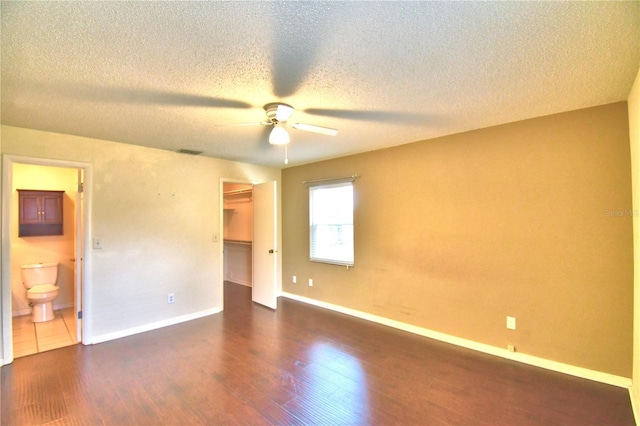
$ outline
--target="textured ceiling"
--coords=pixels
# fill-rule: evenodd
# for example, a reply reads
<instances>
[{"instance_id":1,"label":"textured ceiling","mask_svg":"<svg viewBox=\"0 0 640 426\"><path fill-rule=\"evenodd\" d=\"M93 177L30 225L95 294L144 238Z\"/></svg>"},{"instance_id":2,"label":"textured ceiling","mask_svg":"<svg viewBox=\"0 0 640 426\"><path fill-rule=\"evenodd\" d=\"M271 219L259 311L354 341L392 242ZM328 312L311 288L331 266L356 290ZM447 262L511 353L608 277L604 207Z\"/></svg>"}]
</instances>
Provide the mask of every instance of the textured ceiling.
<instances>
[{"instance_id":1,"label":"textured ceiling","mask_svg":"<svg viewBox=\"0 0 640 426\"><path fill-rule=\"evenodd\" d=\"M264 121L263 104L281 100L297 108L291 121L338 128L338 136L332 137L290 129L289 166L570 110L626 100L640 63L640 2L169 2L1 2L1 120L5 124L172 150L185 149L204 151L204 155L283 168L284 148L268 145L268 126L239 127L217 124Z\"/></svg>"}]
</instances>

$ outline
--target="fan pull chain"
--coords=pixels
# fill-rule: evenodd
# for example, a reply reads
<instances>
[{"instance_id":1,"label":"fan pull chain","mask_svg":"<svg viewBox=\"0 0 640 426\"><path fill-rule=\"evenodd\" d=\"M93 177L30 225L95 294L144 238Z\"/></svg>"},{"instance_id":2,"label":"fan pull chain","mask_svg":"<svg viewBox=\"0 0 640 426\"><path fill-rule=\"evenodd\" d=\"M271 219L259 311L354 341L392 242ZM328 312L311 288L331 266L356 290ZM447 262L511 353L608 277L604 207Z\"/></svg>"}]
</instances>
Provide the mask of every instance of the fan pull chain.
<instances>
[{"instance_id":1,"label":"fan pull chain","mask_svg":"<svg viewBox=\"0 0 640 426\"><path fill-rule=\"evenodd\" d=\"M285 155L284 164L287 165L288 163L288 147L287 149L288 144L285 144L284 148L285 150Z\"/></svg>"}]
</instances>

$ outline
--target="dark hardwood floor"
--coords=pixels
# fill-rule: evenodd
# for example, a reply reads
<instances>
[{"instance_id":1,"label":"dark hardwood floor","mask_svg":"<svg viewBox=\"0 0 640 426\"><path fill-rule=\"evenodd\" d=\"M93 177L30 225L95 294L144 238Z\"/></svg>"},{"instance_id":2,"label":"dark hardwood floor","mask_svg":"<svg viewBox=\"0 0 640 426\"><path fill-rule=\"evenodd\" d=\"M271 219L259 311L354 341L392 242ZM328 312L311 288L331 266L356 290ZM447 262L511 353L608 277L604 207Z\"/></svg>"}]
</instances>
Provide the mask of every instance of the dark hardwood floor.
<instances>
[{"instance_id":1,"label":"dark hardwood floor","mask_svg":"<svg viewBox=\"0 0 640 426\"><path fill-rule=\"evenodd\" d=\"M250 288L226 283L224 313L133 336L91 346L78 345L24 357L1 369L1 425L72 424L170 424L175 425L198 424L305 424L437 425L441 424L486 425L633 425L634 421L627 390L556 373L467 350L282 298L275 312L250 302Z\"/></svg>"}]
</instances>

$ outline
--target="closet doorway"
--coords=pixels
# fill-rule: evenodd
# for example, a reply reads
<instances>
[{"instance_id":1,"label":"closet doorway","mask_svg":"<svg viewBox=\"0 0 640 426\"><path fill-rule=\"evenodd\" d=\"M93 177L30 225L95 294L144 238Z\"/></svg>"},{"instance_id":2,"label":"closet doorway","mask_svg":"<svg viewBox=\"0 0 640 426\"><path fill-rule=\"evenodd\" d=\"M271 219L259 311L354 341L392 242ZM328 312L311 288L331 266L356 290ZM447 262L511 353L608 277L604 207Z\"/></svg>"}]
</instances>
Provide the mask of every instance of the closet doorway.
<instances>
[{"instance_id":1,"label":"closet doorway","mask_svg":"<svg viewBox=\"0 0 640 426\"><path fill-rule=\"evenodd\" d=\"M247 183L223 182L223 280L237 284L252 287L253 283L253 257L252 253L253 245L253 185Z\"/></svg>"},{"instance_id":2,"label":"closet doorway","mask_svg":"<svg viewBox=\"0 0 640 426\"><path fill-rule=\"evenodd\" d=\"M224 288L223 281L251 287L252 301L273 310L277 310L277 298L280 287L280 269L278 209L278 186L276 181L269 181L261 183L250 183L221 179L220 190L220 203L222 211L220 215L222 234L221 265L220 271L221 283L221 302L224 310ZM214 234L214 242L219 240Z\"/></svg>"}]
</instances>

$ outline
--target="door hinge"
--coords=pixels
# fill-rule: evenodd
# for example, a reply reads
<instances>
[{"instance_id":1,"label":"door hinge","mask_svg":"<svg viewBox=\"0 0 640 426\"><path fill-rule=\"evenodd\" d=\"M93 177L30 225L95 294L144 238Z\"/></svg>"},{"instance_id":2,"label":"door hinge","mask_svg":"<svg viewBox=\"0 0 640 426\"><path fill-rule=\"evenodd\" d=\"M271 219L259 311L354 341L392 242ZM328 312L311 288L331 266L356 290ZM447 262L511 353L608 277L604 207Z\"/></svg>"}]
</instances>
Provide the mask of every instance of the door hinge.
<instances>
[{"instance_id":1,"label":"door hinge","mask_svg":"<svg viewBox=\"0 0 640 426\"><path fill-rule=\"evenodd\" d=\"M83 193L84 185L83 183L79 183L78 186L78 191L79 193Z\"/></svg>"},{"instance_id":2,"label":"door hinge","mask_svg":"<svg viewBox=\"0 0 640 426\"><path fill-rule=\"evenodd\" d=\"M77 315L77 319L82 319L82 311L78 311Z\"/></svg>"}]
</instances>

